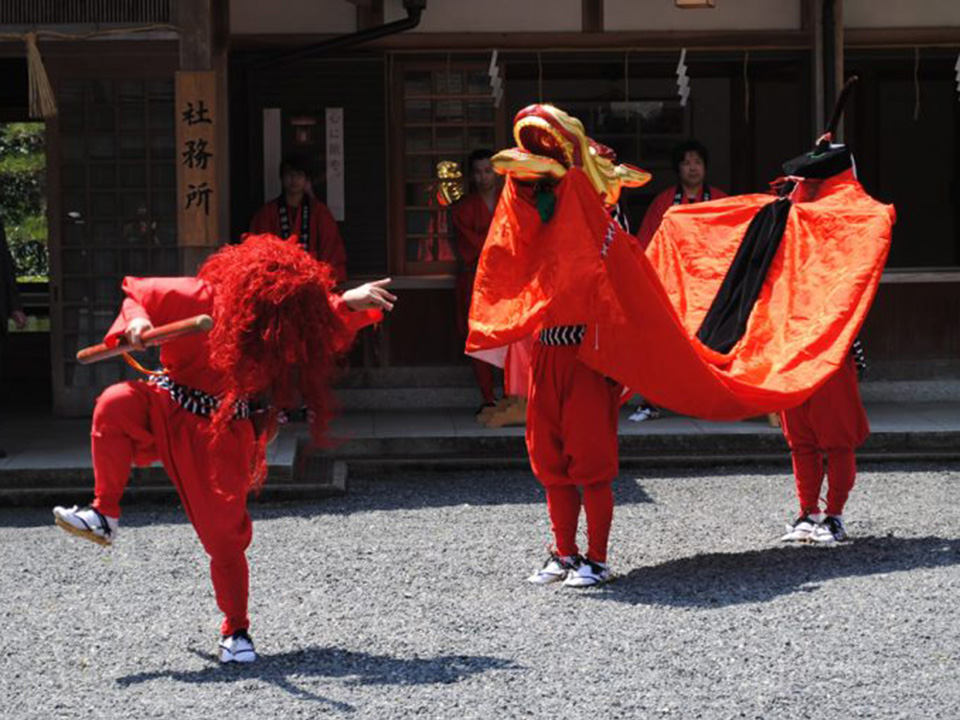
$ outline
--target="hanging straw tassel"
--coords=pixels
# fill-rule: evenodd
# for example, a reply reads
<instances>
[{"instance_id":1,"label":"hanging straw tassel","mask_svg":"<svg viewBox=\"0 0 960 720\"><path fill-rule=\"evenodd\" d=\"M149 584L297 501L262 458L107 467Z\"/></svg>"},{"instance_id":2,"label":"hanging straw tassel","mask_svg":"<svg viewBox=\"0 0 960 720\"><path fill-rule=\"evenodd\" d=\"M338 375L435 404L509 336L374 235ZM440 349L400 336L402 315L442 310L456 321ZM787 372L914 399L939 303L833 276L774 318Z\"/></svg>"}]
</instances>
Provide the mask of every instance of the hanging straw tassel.
<instances>
[{"instance_id":1,"label":"hanging straw tassel","mask_svg":"<svg viewBox=\"0 0 960 720\"><path fill-rule=\"evenodd\" d=\"M57 106L54 94L45 69L41 55L37 46L37 37L35 33L27 33L25 37L27 49L29 92L29 114L31 118L40 119L47 119L53 117L57 114Z\"/></svg>"}]
</instances>

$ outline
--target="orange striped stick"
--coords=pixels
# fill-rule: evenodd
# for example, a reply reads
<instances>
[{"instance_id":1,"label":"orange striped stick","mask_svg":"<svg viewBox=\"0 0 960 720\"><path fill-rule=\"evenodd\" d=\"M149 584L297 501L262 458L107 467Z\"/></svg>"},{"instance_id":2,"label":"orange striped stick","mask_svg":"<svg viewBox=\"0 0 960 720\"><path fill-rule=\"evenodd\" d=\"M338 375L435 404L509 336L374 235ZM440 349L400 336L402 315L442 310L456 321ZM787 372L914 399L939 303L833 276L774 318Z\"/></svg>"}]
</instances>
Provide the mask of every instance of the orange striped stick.
<instances>
[{"instance_id":1,"label":"orange striped stick","mask_svg":"<svg viewBox=\"0 0 960 720\"><path fill-rule=\"evenodd\" d=\"M213 326L213 319L207 315L198 315L183 320L153 328L144 332L141 336L143 345L149 347L159 345L176 338L201 332L208 332ZM82 349L77 354L77 361L82 364L88 364L114 357L139 349L122 340L115 346L110 347L103 343Z\"/></svg>"}]
</instances>

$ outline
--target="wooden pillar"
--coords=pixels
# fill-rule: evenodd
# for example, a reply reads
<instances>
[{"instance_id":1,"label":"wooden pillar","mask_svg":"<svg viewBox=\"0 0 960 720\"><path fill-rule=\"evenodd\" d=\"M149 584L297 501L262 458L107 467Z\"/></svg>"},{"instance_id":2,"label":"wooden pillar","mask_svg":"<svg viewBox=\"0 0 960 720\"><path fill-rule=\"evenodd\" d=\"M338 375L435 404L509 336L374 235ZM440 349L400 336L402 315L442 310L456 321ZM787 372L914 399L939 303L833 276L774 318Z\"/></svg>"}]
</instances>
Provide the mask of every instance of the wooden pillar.
<instances>
[{"instance_id":1,"label":"wooden pillar","mask_svg":"<svg viewBox=\"0 0 960 720\"><path fill-rule=\"evenodd\" d=\"M832 73L833 81L833 90L830 99L828 112L831 112L834 102L839 96L845 81L844 58L844 31L843 0L833 0L832 4L833 16L833 53L832 58L826 58L825 62L829 63L828 72ZM837 128L835 140L839 142L844 142L844 125L842 121Z\"/></svg>"},{"instance_id":2,"label":"wooden pillar","mask_svg":"<svg viewBox=\"0 0 960 720\"><path fill-rule=\"evenodd\" d=\"M811 80L811 112L812 126L810 130L810 139L815 139L822 131L826 122L824 79L824 69L823 6L823 0L802 0L803 4L802 11L803 29L808 33L810 46Z\"/></svg>"},{"instance_id":3,"label":"wooden pillar","mask_svg":"<svg viewBox=\"0 0 960 720\"><path fill-rule=\"evenodd\" d=\"M604 32L604 0L582 0L582 32Z\"/></svg>"},{"instance_id":4,"label":"wooden pillar","mask_svg":"<svg viewBox=\"0 0 960 720\"><path fill-rule=\"evenodd\" d=\"M844 83L844 47L843 0L801 0L803 25L809 36L813 80L812 85L813 135L818 136L826 127L835 102ZM843 138L843 125L841 124L834 140L840 142Z\"/></svg>"},{"instance_id":5,"label":"wooden pillar","mask_svg":"<svg viewBox=\"0 0 960 720\"><path fill-rule=\"evenodd\" d=\"M383 0L353 0L356 5L357 26L357 30L364 30L379 26L384 24L384 5Z\"/></svg>"},{"instance_id":6,"label":"wooden pillar","mask_svg":"<svg viewBox=\"0 0 960 720\"><path fill-rule=\"evenodd\" d=\"M843 71L843 0L824 0L821 19L823 42L823 80L824 114L821 121L822 126L826 125L844 81ZM835 141L841 142L843 138L843 129L841 124L836 134Z\"/></svg>"},{"instance_id":7,"label":"wooden pillar","mask_svg":"<svg viewBox=\"0 0 960 720\"><path fill-rule=\"evenodd\" d=\"M228 84L229 0L181 0L175 3L176 22L180 30L180 71L177 78L177 105L175 117L178 129L178 244L181 250L181 271L190 274L218 246L230 240ZM197 113L200 99L206 100L207 118L211 120L209 137L196 134L204 129L198 124L190 125L187 113ZM207 141L202 147L210 156L205 158L206 167L198 167L197 143ZM198 217L198 212L205 212L203 219Z\"/></svg>"}]
</instances>

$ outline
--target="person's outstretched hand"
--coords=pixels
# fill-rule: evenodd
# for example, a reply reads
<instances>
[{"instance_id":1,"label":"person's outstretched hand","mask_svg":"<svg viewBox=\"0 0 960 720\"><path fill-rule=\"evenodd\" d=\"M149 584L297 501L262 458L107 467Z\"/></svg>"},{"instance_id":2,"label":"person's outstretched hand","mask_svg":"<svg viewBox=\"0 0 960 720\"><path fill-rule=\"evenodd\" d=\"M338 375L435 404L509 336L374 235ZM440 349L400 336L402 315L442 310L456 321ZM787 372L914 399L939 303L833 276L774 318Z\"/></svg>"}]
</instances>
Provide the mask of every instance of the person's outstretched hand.
<instances>
[{"instance_id":1,"label":"person's outstretched hand","mask_svg":"<svg viewBox=\"0 0 960 720\"><path fill-rule=\"evenodd\" d=\"M392 310L397 299L398 298L386 289L393 280L389 278L385 278L362 285L346 291L341 295L342 299L351 310L381 309L388 311Z\"/></svg>"}]
</instances>

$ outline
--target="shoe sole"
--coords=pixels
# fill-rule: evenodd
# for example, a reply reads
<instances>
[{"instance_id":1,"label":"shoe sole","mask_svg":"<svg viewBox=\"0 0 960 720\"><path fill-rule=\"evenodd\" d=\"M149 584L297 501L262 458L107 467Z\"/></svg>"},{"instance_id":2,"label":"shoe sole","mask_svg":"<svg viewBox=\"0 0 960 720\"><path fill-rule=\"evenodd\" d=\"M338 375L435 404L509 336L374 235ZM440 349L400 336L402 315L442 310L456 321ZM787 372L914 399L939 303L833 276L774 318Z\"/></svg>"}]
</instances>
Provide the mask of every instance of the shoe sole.
<instances>
[{"instance_id":1,"label":"shoe sole","mask_svg":"<svg viewBox=\"0 0 960 720\"><path fill-rule=\"evenodd\" d=\"M108 547L112 545L112 541L89 530L84 530L76 527L56 516L55 524L66 532L90 541L95 543L104 547Z\"/></svg>"},{"instance_id":2,"label":"shoe sole","mask_svg":"<svg viewBox=\"0 0 960 720\"><path fill-rule=\"evenodd\" d=\"M584 584L580 583L575 584L573 583L564 582L564 587L568 587L576 589L584 589L601 586L607 584L612 580L609 578L604 580L600 580L593 582Z\"/></svg>"},{"instance_id":3,"label":"shoe sole","mask_svg":"<svg viewBox=\"0 0 960 720\"><path fill-rule=\"evenodd\" d=\"M562 576L550 576L546 579L540 579L540 576L535 575L527 578L528 583L538 585L543 585L552 584L563 581L566 577Z\"/></svg>"},{"instance_id":4,"label":"shoe sole","mask_svg":"<svg viewBox=\"0 0 960 720\"><path fill-rule=\"evenodd\" d=\"M225 659L221 649L220 660L220 664L227 664L233 663L244 664L250 664L256 662L257 658L256 653L244 654L243 656L231 655Z\"/></svg>"}]
</instances>

